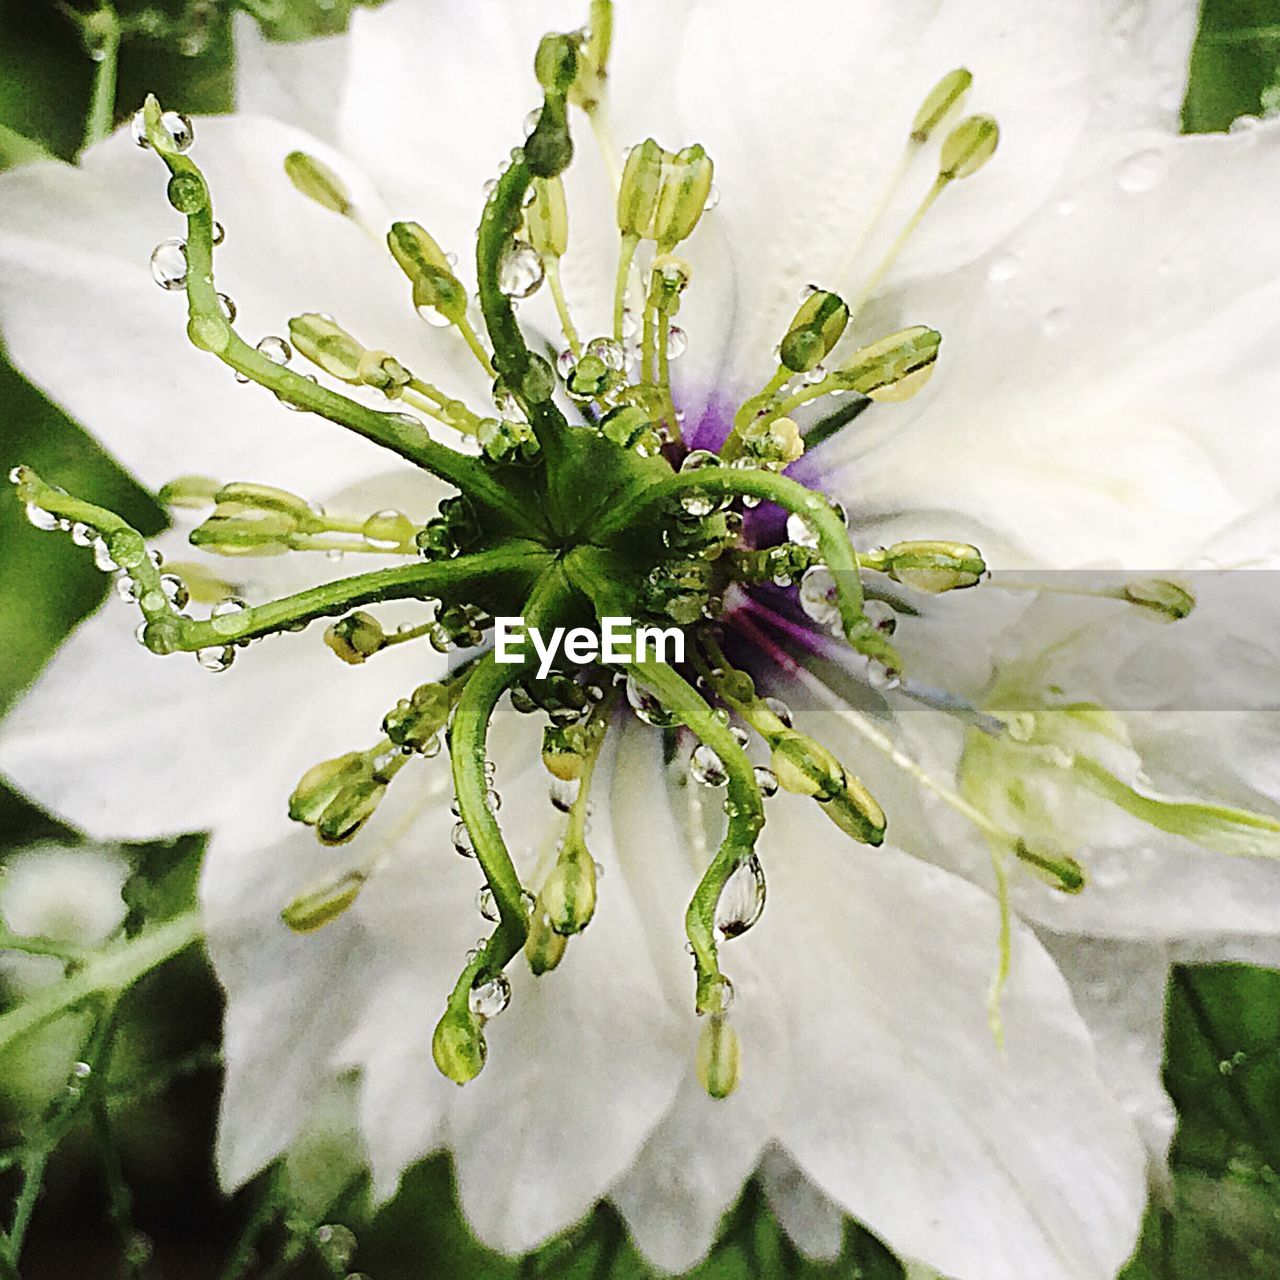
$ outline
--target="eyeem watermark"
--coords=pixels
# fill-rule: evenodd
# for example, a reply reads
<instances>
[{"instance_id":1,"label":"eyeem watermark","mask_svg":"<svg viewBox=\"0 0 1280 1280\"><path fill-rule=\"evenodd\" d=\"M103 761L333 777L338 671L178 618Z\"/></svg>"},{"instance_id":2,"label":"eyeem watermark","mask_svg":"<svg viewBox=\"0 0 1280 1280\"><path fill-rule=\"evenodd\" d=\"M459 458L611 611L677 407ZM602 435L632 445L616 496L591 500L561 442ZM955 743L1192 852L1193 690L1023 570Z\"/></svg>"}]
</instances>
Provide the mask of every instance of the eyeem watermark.
<instances>
[{"instance_id":1,"label":"eyeem watermark","mask_svg":"<svg viewBox=\"0 0 1280 1280\"><path fill-rule=\"evenodd\" d=\"M499 663L514 664L525 661L525 639L530 642L538 658L537 678L546 678L561 651L569 662L580 665L642 661L650 657L664 663L683 663L685 659L685 637L682 629L634 625L631 617L602 617L599 633L587 627L555 627L547 637L536 627L528 627L521 616L500 616L495 619L495 658Z\"/></svg>"}]
</instances>

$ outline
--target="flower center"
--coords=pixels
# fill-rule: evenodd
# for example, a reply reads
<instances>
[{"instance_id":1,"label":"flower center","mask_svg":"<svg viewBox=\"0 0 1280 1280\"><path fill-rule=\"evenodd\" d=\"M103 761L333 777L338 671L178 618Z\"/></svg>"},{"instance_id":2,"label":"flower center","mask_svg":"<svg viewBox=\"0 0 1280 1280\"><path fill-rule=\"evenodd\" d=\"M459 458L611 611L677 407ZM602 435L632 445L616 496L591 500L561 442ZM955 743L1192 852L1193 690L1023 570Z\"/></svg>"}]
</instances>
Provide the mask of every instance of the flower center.
<instances>
[{"instance_id":1,"label":"flower center","mask_svg":"<svg viewBox=\"0 0 1280 1280\"><path fill-rule=\"evenodd\" d=\"M685 915L698 1011L705 1019L697 1066L708 1091L722 1097L736 1084L740 1050L728 1016L733 990L720 965L720 945L749 931L764 905L764 871L756 848L768 799L781 789L806 798L853 840L880 845L887 816L855 775L759 686L781 673L817 692L862 739L965 814L1000 852L1032 866L1068 893L1084 884L1074 859L1027 843L904 757L873 723L844 705L792 655L847 644L882 690L906 680L892 642L896 586L929 594L976 586L987 571L977 548L933 539L856 552L840 508L784 471L872 403L902 401L924 386L938 357L941 335L918 325L839 355L850 322L885 277L900 249L949 185L978 171L994 153L999 132L989 116L969 116L944 134L935 183L852 304L826 288L809 288L779 340L777 369L727 418L708 413L686 433L670 370L689 340L675 321L694 269L676 253L716 200L712 159L696 143L673 153L646 138L617 165L602 121L612 7L595 0L590 30L545 36L534 59L544 103L488 193L475 245L482 337L452 258L419 223L394 222L384 242L409 283L412 305L430 325L452 329L493 383L492 409L478 411L318 313L292 317L288 334L249 344L235 330L235 306L214 284L214 249L224 238L203 173L190 157L192 122L149 99L133 131L169 168L168 200L186 218L186 236L159 244L150 265L159 286L186 294L190 340L293 409L321 416L411 461L457 490L424 525L395 510L334 515L281 488L184 476L161 491L168 506L211 508L189 539L199 550L228 557L292 552L371 553L401 562L264 603L240 601L206 568L166 569L127 523L16 468L12 478L35 524L69 529L144 615L138 638L153 653L194 652L203 667L222 672L251 641L330 618L324 641L341 661L360 665L390 647L424 640L439 650L475 650L443 680L419 686L386 712L377 742L310 768L290 796L290 814L329 845L353 841L400 774L448 748L455 794L454 848L484 870L479 908L495 929L464 962L433 1042L438 1067L461 1084L484 1066L484 1026L511 998L504 970L523 951L535 974L549 973L595 912L597 869L587 847L586 810L599 752L624 700L643 722L687 732L695 781L725 791L726 829ZM590 116L616 179L617 261L611 331L583 339L559 272L570 242L562 173L573 157L570 106ZM538 884L522 884L503 839L487 748L488 723L504 695L520 711L545 717L542 754L565 823L555 863ZM638 650L620 666L559 664L546 676L498 660L485 642L492 619L509 614L539 628L600 627L604 618L684 628L687 662L678 668ZM353 904L376 866L367 856L283 907L284 922L302 933L322 927ZM960 69L944 76L922 105L884 200L958 107L972 77ZM368 229L339 175L299 151L284 164L290 181L312 201ZM546 284L566 343L554 365L530 348L512 304ZM389 634L369 609L393 600L417 601L430 616ZM1175 617L1191 603L1170 584L1147 584L1139 605ZM378 409L291 367L298 356L332 380L384 400ZM845 396L840 406L803 429L792 415L817 400ZM470 441L470 451L440 443L427 423ZM745 749L756 738L770 762L754 766ZM192 601L213 606L201 620L187 612Z\"/></svg>"}]
</instances>

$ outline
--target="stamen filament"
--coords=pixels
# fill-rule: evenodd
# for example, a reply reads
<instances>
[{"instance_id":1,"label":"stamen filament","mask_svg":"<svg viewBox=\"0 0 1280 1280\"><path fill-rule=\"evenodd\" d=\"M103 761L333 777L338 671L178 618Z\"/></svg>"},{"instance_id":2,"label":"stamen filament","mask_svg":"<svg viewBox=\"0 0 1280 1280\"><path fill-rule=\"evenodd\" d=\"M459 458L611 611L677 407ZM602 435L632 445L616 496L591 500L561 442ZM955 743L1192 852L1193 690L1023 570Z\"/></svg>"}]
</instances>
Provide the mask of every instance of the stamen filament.
<instances>
[{"instance_id":1,"label":"stamen filament","mask_svg":"<svg viewBox=\"0 0 1280 1280\"><path fill-rule=\"evenodd\" d=\"M736 455L735 445L742 430L749 425L761 410L771 405L776 395L795 374L784 365L780 364L775 373L758 394L745 401L735 413L733 430L721 450L721 457L730 458Z\"/></svg>"},{"instance_id":2,"label":"stamen filament","mask_svg":"<svg viewBox=\"0 0 1280 1280\"><path fill-rule=\"evenodd\" d=\"M638 236L633 234L623 234L620 241L619 261L615 280L613 318L613 340L620 344L624 341L623 324L628 287L632 268L640 241Z\"/></svg>"},{"instance_id":3,"label":"stamen filament","mask_svg":"<svg viewBox=\"0 0 1280 1280\"><path fill-rule=\"evenodd\" d=\"M480 340L469 320L464 316L457 320L456 327L483 370L490 379L497 377L495 368L491 359Z\"/></svg>"},{"instance_id":4,"label":"stamen filament","mask_svg":"<svg viewBox=\"0 0 1280 1280\"><path fill-rule=\"evenodd\" d=\"M86 15L68 7L67 12L83 23L89 17L93 23L94 52L97 58L90 108L86 121L83 146L88 147L106 137L111 131L113 124L119 65L119 57L123 28L119 18L111 4L101 3L91 15Z\"/></svg>"},{"instance_id":5,"label":"stamen filament","mask_svg":"<svg viewBox=\"0 0 1280 1280\"><path fill-rule=\"evenodd\" d=\"M548 254L543 257L544 271L564 336L575 359L581 356L582 346L578 332L573 322L564 291L559 257Z\"/></svg>"},{"instance_id":6,"label":"stamen filament","mask_svg":"<svg viewBox=\"0 0 1280 1280\"><path fill-rule=\"evenodd\" d=\"M860 290L849 308L851 322L858 316L867 302L886 277L928 212L952 179L940 173L923 199Z\"/></svg>"}]
</instances>

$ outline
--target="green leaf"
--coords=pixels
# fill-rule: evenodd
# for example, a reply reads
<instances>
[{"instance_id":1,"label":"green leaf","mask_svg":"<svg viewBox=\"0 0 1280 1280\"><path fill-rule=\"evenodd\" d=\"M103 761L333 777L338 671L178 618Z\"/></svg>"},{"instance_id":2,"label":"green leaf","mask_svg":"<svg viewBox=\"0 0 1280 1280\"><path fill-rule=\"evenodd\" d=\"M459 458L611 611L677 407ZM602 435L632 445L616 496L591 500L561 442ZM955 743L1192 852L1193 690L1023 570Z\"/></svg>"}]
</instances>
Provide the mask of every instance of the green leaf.
<instances>
[{"instance_id":1,"label":"green leaf","mask_svg":"<svg viewBox=\"0 0 1280 1280\"><path fill-rule=\"evenodd\" d=\"M1186 132L1206 132L1226 130L1239 115L1261 115L1264 109L1264 94L1280 85L1280 13L1274 0L1205 0L1200 30L1192 52L1190 80L1183 111L1183 127Z\"/></svg>"}]
</instances>

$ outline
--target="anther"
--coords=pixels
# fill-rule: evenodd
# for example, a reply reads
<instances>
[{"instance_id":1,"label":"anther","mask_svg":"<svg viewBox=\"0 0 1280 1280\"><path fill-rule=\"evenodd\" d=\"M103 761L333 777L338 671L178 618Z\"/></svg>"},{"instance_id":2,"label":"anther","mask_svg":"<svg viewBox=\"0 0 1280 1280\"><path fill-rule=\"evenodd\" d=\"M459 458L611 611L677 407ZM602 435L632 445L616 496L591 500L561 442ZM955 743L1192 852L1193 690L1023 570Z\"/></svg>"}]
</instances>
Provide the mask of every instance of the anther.
<instances>
[{"instance_id":1,"label":"anther","mask_svg":"<svg viewBox=\"0 0 1280 1280\"><path fill-rule=\"evenodd\" d=\"M295 933L311 933L331 923L352 906L358 897L367 879L367 871L358 869L346 872L303 893L286 905L280 913L282 921Z\"/></svg>"},{"instance_id":2,"label":"anther","mask_svg":"<svg viewBox=\"0 0 1280 1280\"><path fill-rule=\"evenodd\" d=\"M939 182L948 182L972 176L987 164L996 151L999 139L999 126L993 117L982 115L967 117L952 131L943 143L940 161Z\"/></svg>"},{"instance_id":3,"label":"anther","mask_svg":"<svg viewBox=\"0 0 1280 1280\"><path fill-rule=\"evenodd\" d=\"M350 216L354 208L345 185L340 177L323 162L302 151L293 151L284 160L284 169L291 182L300 193L321 206L344 217Z\"/></svg>"},{"instance_id":4,"label":"anther","mask_svg":"<svg viewBox=\"0 0 1280 1280\"><path fill-rule=\"evenodd\" d=\"M918 145L925 143L935 131L958 106L966 95L973 81L972 73L962 66L952 70L942 77L926 97L913 120L910 136L911 142Z\"/></svg>"},{"instance_id":5,"label":"anther","mask_svg":"<svg viewBox=\"0 0 1280 1280\"><path fill-rule=\"evenodd\" d=\"M796 313L780 345L779 356L782 365L794 373L806 373L817 368L832 350L843 334L849 318L849 311L842 299L832 292L817 289L804 301Z\"/></svg>"}]
</instances>

